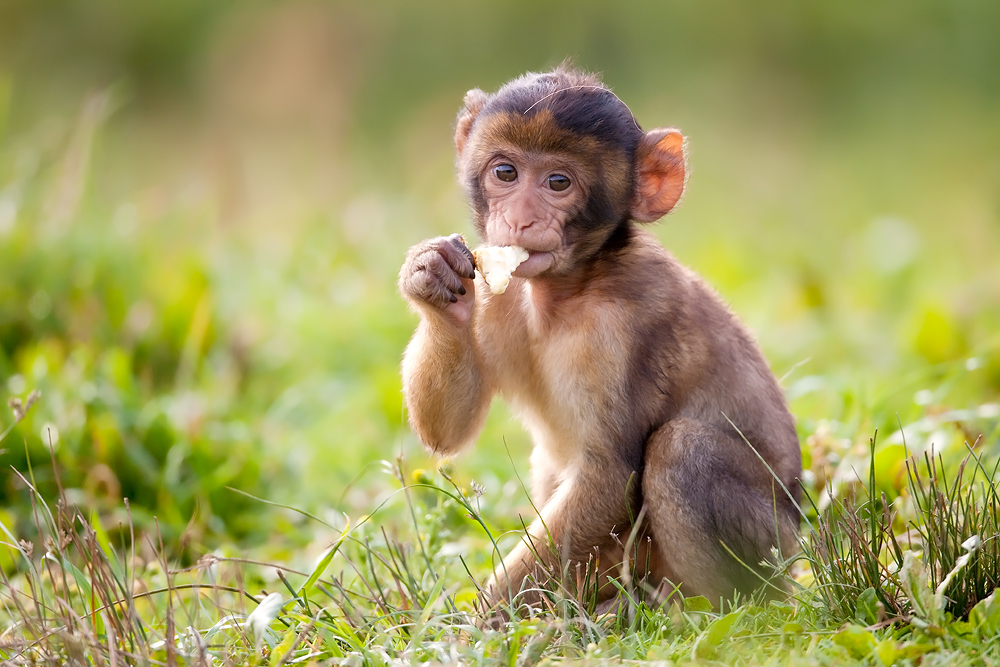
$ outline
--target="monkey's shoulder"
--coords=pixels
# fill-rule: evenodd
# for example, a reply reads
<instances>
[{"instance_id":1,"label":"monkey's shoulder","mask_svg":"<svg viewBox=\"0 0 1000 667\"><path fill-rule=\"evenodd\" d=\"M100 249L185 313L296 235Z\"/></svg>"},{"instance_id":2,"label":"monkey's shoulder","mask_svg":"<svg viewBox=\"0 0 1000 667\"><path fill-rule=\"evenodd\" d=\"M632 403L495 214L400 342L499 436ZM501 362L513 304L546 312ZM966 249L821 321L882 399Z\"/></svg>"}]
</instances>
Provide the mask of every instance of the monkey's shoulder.
<instances>
[{"instance_id":1,"label":"monkey's shoulder","mask_svg":"<svg viewBox=\"0 0 1000 667\"><path fill-rule=\"evenodd\" d=\"M648 231L636 228L631 231L627 244L610 252L603 253L595 263L588 289L608 301L628 301L633 314L642 319L654 318L661 319L666 318L680 325L688 318L729 319L733 316L728 307L718 293L703 277L680 261Z\"/></svg>"}]
</instances>

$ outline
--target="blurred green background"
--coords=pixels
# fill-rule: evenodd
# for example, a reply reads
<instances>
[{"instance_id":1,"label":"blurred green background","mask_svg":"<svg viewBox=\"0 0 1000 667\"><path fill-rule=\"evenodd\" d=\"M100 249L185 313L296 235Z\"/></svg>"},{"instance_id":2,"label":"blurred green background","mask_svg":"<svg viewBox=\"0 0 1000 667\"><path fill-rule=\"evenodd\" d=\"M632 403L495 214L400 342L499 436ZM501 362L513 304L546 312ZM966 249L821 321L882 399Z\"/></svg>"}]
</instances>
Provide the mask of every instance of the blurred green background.
<instances>
[{"instance_id":1,"label":"blurred green background","mask_svg":"<svg viewBox=\"0 0 1000 667\"><path fill-rule=\"evenodd\" d=\"M395 486L377 462L403 454L411 467L432 466L404 424L398 362L416 320L396 293L395 277L407 247L431 235L472 231L453 171L452 124L466 89L493 89L526 70L546 69L571 56L581 68L600 72L645 127L679 126L689 139L691 178L682 207L655 228L666 246L710 281L753 328L791 400L816 491L840 473L878 428L886 447L900 447L904 424L909 448L960 447L965 440L995 452L1000 376L1000 3L990 0L813 3L581 2L569 3L0 0L0 391L7 400L39 388L43 398L0 446L0 522L31 532L26 476L51 494L56 487L47 438L68 496L114 531L130 517L142 531L158 522L172 551L187 559L225 543L280 546L309 533L301 518L227 490L227 486L333 518L370 512ZM527 437L499 404L476 450L455 462L459 477L484 483L486 512L511 527L529 506L511 469L527 475Z\"/></svg>"}]
</instances>

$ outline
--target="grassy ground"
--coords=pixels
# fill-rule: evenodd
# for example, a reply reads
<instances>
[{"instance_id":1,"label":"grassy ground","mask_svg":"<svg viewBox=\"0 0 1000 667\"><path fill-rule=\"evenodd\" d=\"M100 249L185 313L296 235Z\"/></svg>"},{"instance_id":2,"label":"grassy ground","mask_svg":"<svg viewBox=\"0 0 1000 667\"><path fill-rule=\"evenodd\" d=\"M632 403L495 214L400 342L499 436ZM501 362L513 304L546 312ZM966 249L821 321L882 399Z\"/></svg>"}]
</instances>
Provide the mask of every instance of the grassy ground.
<instances>
[{"instance_id":1,"label":"grassy ground","mask_svg":"<svg viewBox=\"0 0 1000 667\"><path fill-rule=\"evenodd\" d=\"M481 631L472 608L478 577L499 540L481 513L484 490L473 482L467 490L448 472L406 471L399 462L382 462L400 489L369 515L333 524L308 514L321 551L307 563L302 557L270 564L218 551L183 569L169 562L159 533L117 548L98 516L68 501L65 493L53 504L32 491L31 500L40 539L17 542L19 574L4 576L3 607L8 623L0 649L11 664L392 664L414 662L521 665L566 658L585 662L613 660L743 664L993 664L1000 656L1000 602L993 593L1000 581L1000 498L990 470L971 447L969 456L949 480L941 463L928 456L908 463L904 492L893 502L867 491L878 487L873 457L865 490L853 499L837 500L806 522L801 554L789 560L783 578L792 593L776 601L738 600L721 612L706 598L678 598L664 608L649 608L638 589L622 588L623 606L615 613L596 614L592 603L555 593L541 613L521 611L501 631ZM407 515L393 522L385 503L396 503ZM4 528L11 545L17 538Z\"/></svg>"},{"instance_id":2,"label":"grassy ground","mask_svg":"<svg viewBox=\"0 0 1000 667\"><path fill-rule=\"evenodd\" d=\"M560 33L552 54L506 48L519 40L543 45L564 17L546 11L508 20L486 5L450 15L402 4L386 15L301 3L238 12L181 2L102 13L73 2L67 19L22 2L0 19L0 395L12 405L0 419L0 660L15 664L346 664L643 660L737 664L995 664L1000 656L997 494L992 480L1000 451L1000 233L995 6L968 1L949 11L928 2L906 16L783 4L723 21L707 9L675 7L675 39L664 40L641 2L610 18L599 3L581 3L575 27ZM472 231L452 174L451 121L465 88L494 86L521 69L558 61L569 51L606 75L645 126L678 125L690 137L692 176L682 207L655 228L665 246L709 280L755 331L796 415L806 471L802 555L787 565L792 595L778 603L747 599L724 611L699 598L652 610L633 595L619 614L596 615L584 602L553 596L551 610L493 633L478 630L471 615L476 589L532 511L524 486L530 442L502 405L496 405L476 449L438 469L405 427L397 363L415 322L394 289L405 248L428 235ZM481 24L483 54L453 62L466 45L458 23ZM603 48L617 30L627 59ZM81 15L101 41L73 31Z\"/></svg>"}]
</instances>

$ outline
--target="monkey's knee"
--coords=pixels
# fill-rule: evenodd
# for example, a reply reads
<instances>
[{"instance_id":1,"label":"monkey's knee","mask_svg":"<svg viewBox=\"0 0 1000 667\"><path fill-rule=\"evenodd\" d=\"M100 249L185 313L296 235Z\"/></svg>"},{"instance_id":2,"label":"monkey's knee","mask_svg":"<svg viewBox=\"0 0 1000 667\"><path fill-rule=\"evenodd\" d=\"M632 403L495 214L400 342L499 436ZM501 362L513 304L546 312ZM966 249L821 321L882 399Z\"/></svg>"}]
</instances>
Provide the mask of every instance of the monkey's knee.
<instances>
[{"instance_id":1,"label":"monkey's knee","mask_svg":"<svg viewBox=\"0 0 1000 667\"><path fill-rule=\"evenodd\" d=\"M795 529L784 505L766 492L771 486L757 477L768 474L765 467L748 468L745 461L731 455L732 448L742 445L720 430L694 422L681 421L664 426L648 441L643 483L643 496L649 520L647 529L654 541L652 575L665 578L687 595L702 595L714 601L732 595L734 591L750 593L766 582L774 571L766 562L773 560L772 548L793 546Z\"/></svg>"}]
</instances>

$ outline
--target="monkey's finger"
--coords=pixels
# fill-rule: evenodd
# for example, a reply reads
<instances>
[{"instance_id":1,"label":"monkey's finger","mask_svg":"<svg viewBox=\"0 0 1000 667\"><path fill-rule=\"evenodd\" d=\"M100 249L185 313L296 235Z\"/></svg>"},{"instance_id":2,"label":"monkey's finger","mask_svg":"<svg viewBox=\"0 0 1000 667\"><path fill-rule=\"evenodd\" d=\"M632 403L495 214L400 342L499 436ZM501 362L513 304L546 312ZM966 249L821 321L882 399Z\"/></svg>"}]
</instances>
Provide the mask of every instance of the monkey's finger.
<instances>
[{"instance_id":1,"label":"monkey's finger","mask_svg":"<svg viewBox=\"0 0 1000 667\"><path fill-rule=\"evenodd\" d=\"M443 253L437 254L437 253L427 260L427 270L431 272L450 293L464 295L466 290L458 274Z\"/></svg>"},{"instance_id":2,"label":"monkey's finger","mask_svg":"<svg viewBox=\"0 0 1000 667\"><path fill-rule=\"evenodd\" d=\"M416 298L438 308L442 308L457 301L457 297L448 289L444 285L439 278L428 266L424 265L413 272L409 278L408 291Z\"/></svg>"},{"instance_id":3,"label":"monkey's finger","mask_svg":"<svg viewBox=\"0 0 1000 667\"><path fill-rule=\"evenodd\" d=\"M454 234L446 238L446 243L442 245L442 253L454 271L460 275L471 279L475 277L475 261L472 252L466 244L463 237L459 234Z\"/></svg>"}]
</instances>

